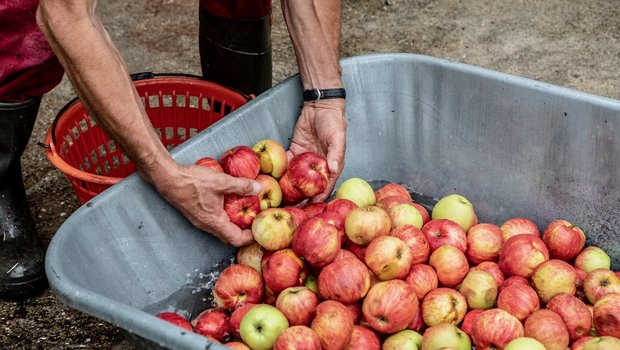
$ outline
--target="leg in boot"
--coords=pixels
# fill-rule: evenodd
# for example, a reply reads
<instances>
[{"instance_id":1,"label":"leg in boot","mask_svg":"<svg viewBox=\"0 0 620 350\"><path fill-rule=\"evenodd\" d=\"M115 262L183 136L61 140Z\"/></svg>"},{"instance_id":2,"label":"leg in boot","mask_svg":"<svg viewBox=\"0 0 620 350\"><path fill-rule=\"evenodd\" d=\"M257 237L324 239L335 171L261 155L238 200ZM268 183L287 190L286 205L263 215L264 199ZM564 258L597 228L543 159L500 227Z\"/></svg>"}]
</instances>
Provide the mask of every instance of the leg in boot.
<instances>
[{"instance_id":1,"label":"leg in boot","mask_svg":"<svg viewBox=\"0 0 620 350\"><path fill-rule=\"evenodd\" d=\"M257 95L271 87L272 77L272 61L270 13L258 19L240 19L220 17L212 15L201 4L200 9L200 28L199 41L202 73L204 78L222 85L236 89L246 94L253 94Z\"/></svg>"},{"instance_id":2,"label":"leg in boot","mask_svg":"<svg viewBox=\"0 0 620 350\"><path fill-rule=\"evenodd\" d=\"M30 137L41 99L35 98L22 103L0 103L0 297L10 299L23 299L34 295L42 291L48 285L44 272L44 253L29 210L22 179L20 158Z\"/></svg>"}]
</instances>

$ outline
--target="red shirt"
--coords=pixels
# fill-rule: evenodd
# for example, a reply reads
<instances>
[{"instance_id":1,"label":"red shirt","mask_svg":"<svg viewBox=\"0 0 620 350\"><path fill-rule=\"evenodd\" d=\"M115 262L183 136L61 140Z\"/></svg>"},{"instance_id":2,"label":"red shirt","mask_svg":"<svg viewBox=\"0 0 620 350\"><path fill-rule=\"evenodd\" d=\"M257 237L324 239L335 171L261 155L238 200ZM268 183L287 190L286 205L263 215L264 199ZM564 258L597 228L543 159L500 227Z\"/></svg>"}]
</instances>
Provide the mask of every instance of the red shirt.
<instances>
[{"instance_id":1,"label":"red shirt","mask_svg":"<svg viewBox=\"0 0 620 350\"><path fill-rule=\"evenodd\" d=\"M21 102L29 98L41 96L56 86L61 80L64 72L62 68L48 44L46 39L37 26L35 15L39 0L1 0L0 5L0 102Z\"/></svg>"},{"instance_id":2,"label":"red shirt","mask_svg":"<svg viewBox=\"0 0 620 350\"><path fill-rule=\"evenodd\" d=\"M271 0L200 0L200 3L209 14L220 17L239 19L258 19L264 17L270 13L271 9Z\"/></svg>"}]
</instances>

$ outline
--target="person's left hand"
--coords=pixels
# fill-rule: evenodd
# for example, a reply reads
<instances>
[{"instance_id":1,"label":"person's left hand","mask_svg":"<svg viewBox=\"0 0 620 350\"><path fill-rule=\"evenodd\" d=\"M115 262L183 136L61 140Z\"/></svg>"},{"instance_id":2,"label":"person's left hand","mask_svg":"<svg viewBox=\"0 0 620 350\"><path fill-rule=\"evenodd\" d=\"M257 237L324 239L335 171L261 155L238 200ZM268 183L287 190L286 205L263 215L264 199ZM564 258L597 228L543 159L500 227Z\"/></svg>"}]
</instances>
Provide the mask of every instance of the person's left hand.
<instances>
[{"instance_id":1,"label":"person's left hand","mask_svg":"<svg viewBox=\"0 0 620 350\"><path fill-rule=\"evenodd\" d=\"M346 145L346 134L345 101L342 99L335 99L331 100L323 100L311 102L305 102L295 128L290 147L287 153L289 160L294 156L309 151L315 152L325 157L327 161L330 173L328 182L324 192L315 196L310 200L313 202L320 202L326 200L330 195L338 178L340 175L344 166L344 160Z\"/></svg>"}]
</instances>

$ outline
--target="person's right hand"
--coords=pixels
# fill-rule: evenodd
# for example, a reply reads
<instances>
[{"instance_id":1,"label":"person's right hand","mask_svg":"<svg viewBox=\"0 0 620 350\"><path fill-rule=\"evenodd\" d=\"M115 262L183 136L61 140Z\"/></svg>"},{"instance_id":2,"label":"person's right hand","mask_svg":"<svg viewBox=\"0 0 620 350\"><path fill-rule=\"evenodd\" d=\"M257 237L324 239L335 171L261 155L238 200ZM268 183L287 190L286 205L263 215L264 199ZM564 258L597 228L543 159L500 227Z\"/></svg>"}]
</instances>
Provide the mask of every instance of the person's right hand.
<instances>
[{"instance_id":1,"label":"person's right hand","mask_svg":"<svg viewBox=\"0 0 620 350\"><path fill-rule=\"evenodd\" d=\"M158 181L153 181L154 186L161 195L177 209L196 227L212 234L223 242L238 247L251 243L253 239L251 230L247 229L243 230L231 222L223 207L224 195L230 193L243 196L256 195L260 192L261 188L260 184L253 180L235 177L222 173L217 172L202 166L177 164L176 168L163 178L159 176Z\"/></svg>"}]
</instances>

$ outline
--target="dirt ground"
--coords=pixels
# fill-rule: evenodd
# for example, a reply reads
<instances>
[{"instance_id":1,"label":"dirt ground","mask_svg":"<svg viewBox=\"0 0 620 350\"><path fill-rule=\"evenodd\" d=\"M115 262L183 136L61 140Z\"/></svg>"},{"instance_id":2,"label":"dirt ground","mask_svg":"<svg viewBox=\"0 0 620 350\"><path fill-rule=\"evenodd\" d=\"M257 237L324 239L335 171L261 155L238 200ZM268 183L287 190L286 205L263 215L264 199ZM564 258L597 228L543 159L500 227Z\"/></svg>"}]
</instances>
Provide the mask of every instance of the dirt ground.
<instances>
[{"instance_id":1,"label":"dirt ground","mask_svg":"<svg viewBox=\"0 0 620 350\"><path fill-rule=\"evenodd\" d=\"M563 0L343 0L342 57L379 52L409 52L445 58L613 98L620 99L620 0L569 1ZM198 27L197 2L181 0L141 0L133 1L109 0L99 2L98 13L126 61L131 71L177 72L200 74L197 40ZM114 326L65 306L47 289L40 297L21 303L0 302L0 342L2 349L132 349ZM64 175L52 166L37 143L42 141L58 110L74 96L66 79L58 87L45 96L31 140L23 159L25 181L33 215L46 246L59 227L79 206L78 200ZM279 6L276 2L273 14L273 34L274 84L293 74L298 70Z\"/></svg>"}]
</instances>

